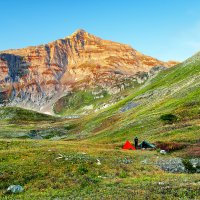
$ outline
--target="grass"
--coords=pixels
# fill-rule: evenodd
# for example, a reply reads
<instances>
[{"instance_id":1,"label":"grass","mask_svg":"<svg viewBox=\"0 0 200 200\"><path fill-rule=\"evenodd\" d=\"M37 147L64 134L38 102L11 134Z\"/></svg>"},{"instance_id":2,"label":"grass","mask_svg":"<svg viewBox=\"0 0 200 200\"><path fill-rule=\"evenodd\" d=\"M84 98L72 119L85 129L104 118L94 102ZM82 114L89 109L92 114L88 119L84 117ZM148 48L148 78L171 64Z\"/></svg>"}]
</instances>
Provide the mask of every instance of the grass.
<instances>
[{"instance_id":1,"label":"grass","mask_svg":"<svg viewBox=\"0 0 200 200\"><path fill-rule=\"evenodd\" d=\"M141 199L156 199L174 199L178 198L183 199L198 199L200 195L198 188L198 183L200 176L199 174L171 174L163 171L153 164L161 155L155 151L129 151L117 150L114 145L106 145L81 142L58 141L54 142L45 140L39 141L23 140L0 140L0 157L1 161L0 170L0 199L45 199L59 198L70 199L78 199L82 198L87 199L117 199L115 198L128 199L132 198ZM25 189L23 193L10 195L4 193L7 187L12 184L21 184ZM148 160L147 164L141 164L144 159ZM97 165L97 159L101 161L101 165Z\"/></svg>"},{"instance_id":2,"label":"grass","mask_svg":"<svg viewBox=\"0 0 200 200\"><path fill-rule=\"evenodd\" d=\"M93 110L98 108L102 106L109 101L111 101L112 97L112 96L108 94L105 90L101 89L92 91L93 90L88 89L88 90L75 91L65 96L60 99L55 103L54 108L55 113L61 115L61 116L72 115L76 115L74 114L81 115L91 113Z\"/></svg>"},{"instance_id":3,"label":"grass","mask_svg":"<svg viewBox=\"0 0 200 200\"><path fill-rule=\"evenodd\" d=\"M165 159L174 157L195 158L200 156L199 144L200 140L199 134L200 130L200 87L200 62L194 57L181 64L161 72L153 79L132 89L128 88L117 95L112 96L105 93L101 99L95 99L92 91L79 91L61 99L54 107L61 116L86 113L80 119L68 120L50 116L18 108L0 108L0 138L0 162L0 199L99 199L196 199L200 199L200 174L173 174L162 171L155 163L159 159ZM138 135L139 141L146 140L153 143L157 143L159 147L169 151L168 155L162 156L156 151L121 151L121 145L127 140L131 140ZM7 187L12 184L21 184L26 191L17 195L9 195L4 193ZM44 138L44 140L31 140L26 137L32 129ZM121 109L132 101L138 105L122 113ZM104 104L110 104L114 102L110 107L93 112L95 108L99 108ZM93 109L89 111L84 108L92 105ZM186 161L187 168L193 169ZM5 139L18 137L22 139ZM56 135L60 140L54 140ZM99 159L102 164L97 164Z\"/></svg>"},{"instance_id":4,"label":"grass","mask_svg":"<svg viewBox=\"0 0 200 200\"><path fill-rule=\"evenodd\" d=\"M48 115L40 113L25 109L16 107L1 107L0 110L1 116L1 120L6 120L12 122L25 121L29 122L34 121L38 122L39 121L52 121L56 119L55 117Z\"/></svg>"},{"instance_id":5,"label":"grass","mask_svg":"<svg viewBox=\"0 0 200 200\"><path fill-rule=\"evenodd\" d=\"M42 134L42 132L46 132L52 130L55 132L52 136L56 136L56 130L59 130L59 132L63 131L67 125L67 120L63 120L59 118L52 116L21 108L15 107L1 107L0 110L0 138L8 138L23 137L28 134L32 130L39 130Z\"/></svg>"}]
</instances>

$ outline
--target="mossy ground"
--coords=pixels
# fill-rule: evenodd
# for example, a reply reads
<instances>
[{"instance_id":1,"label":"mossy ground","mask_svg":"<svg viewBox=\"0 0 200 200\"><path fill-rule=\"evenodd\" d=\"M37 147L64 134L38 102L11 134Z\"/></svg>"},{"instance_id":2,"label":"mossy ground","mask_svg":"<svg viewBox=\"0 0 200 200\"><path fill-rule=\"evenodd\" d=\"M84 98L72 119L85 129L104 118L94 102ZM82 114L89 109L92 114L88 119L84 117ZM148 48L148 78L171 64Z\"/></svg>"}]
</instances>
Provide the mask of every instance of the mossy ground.
<instances>
[{"instance_id":1,"label":"mossy ground","mask_svg":"<svg viewBox=\"0 0 200 200\"><path fill-rule=\"evenodd\" d=\"M62 119L48 115L47 115L29 110L16 107L0 107L0 138L11 138L22 137L30 132L30 130L43 130L50 129L53 127L62 126L60 125L61 123L63 128L64 124L62 123Z\"/></svg>"},{"instance_id":2,"label":"mossy ground","mask_svg":"<svg viewBox=\"0 0 200 200\"><path fill-rule=\"evenodd\" d=\"M144 151L140 150L134 151L125 151L115 145L90 143L82 142L56 141L41 140L43 141L23 140L0 140L0 159L1 163L0 168L0 199L56 199L156 199L199 199L200 195L199 174L173 174L165 172L155 165L157 159L172 157L173 153L164 157L155 151ZM21 184L25 189L23 193L10 195L4 193L7 187L12 184ZM99 166L97 159L102 163ZM146 164L142 163L146 160Z\"/></svg>"}]
</instances>

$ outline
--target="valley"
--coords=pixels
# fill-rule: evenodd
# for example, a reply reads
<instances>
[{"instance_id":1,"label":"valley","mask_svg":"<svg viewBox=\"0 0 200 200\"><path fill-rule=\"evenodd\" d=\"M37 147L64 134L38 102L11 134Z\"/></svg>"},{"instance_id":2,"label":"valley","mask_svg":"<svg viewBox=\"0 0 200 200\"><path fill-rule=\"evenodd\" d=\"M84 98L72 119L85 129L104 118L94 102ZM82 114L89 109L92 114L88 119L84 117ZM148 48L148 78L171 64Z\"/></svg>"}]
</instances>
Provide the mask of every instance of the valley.
<instances>
[{"instance_id":1,"label":"valley","mask_svg":"<svg viewBox=\"0 0 200 200\"><path fill-rule=\"evenodd\" d=\"M200 177L199 173L200 159L200 52L181 63L175 62L163 62L140 53L128 46L101 39L82 30L80 30L66 38L45 45L17 50L11 50L0 52L0 68L2 72L0 86L1 97L0 118L0 199L123 199L200 199ZM156 145L156 150L141 149L136 151L122 150L122 145L128 140L132 142L137 135L139 142L148 141ZM11 185L22 185L24 190L21 194L7 194L6 190ZM191 159L197 163L195 167L190 164ZM159 150L166 150L166 155L161 154ZM163 169L163 162L167 166L169 170Z\"/></svg>"}]
</instances>

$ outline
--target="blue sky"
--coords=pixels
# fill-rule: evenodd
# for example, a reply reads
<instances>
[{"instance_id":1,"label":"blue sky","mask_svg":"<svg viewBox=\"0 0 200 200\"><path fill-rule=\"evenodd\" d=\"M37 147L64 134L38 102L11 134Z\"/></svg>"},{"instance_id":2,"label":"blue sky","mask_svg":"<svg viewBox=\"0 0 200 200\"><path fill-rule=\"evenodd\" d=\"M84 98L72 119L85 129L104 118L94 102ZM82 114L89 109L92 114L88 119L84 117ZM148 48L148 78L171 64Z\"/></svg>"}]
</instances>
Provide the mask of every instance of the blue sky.
<instances>
[{"instance_id":1,"label":"blue sky","mask_svg":"<svg viewBox=\"0 0 200 200\"><path fill-rule=\"evenodd\" d=\"M0 50L15 48L20 48L33 45L44 44L57 39L62 38L81 28L91 33L103 38L131 45L134 48L145 54L150 55L162 60L176 60L181 61L189 57L200 50L200 0L5 0L7 1L0 0L0 5L1 9L0 16Z\"/></svg>"}]
</instances>

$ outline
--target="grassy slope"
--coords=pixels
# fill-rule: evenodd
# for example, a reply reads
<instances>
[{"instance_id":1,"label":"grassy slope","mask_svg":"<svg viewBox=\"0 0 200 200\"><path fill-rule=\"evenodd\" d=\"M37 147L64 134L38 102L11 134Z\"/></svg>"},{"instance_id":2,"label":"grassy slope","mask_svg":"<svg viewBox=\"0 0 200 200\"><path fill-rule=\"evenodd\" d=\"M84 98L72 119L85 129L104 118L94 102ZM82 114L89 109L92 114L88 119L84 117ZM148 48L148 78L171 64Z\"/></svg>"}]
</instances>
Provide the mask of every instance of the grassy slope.
<instances>
[{"instance_id":1,"label":"grassy slope","mask_svg":"<svg viewBox=\"0 0 200 200\"><path fill-rule=\"evenodd\" d=\"M59 123L60 120L58 118L40 113L16 107L0 107L0 136L1 138L8 137L15 137L25 134L23 133L27 133L31 130L44 129L54 124Z\"/></svg>"},{"instance_id":2,"label":"grassy slope","mask_svg":"<svg viewBox=\"0 0 200 200\"><path fill-rule=\"evenodd\" d=\"M1 107L0 110L1 116L1 120L5 120L22 121L46 121L55 119L55 118L49 115L47 115L33 111L24 109L23 108L13 107Z\"/></svg>"},{"instance_id":3,"label":"grassy slope","mask_svg":"<svg viewBox=\"0 0 200 200\"><path fill-rule=\"evenodd\" d=\"M93 95L91 91L87 90L85 91L77 91L73 93L66 95L68 96L63 97L54 105L54 109L55 113L61 115L61 116L70 115L82 114L84 112L90 111L85 107L92 105L92 109L93 109L103 102L107 102L107 99L111 96L104 92L103 92L98 95L103 95L104 97L100 99L94 99L95 95ZM85 110L83 109L86 108Z\"/></svg>"},{"instance_id":4,"label":"grassy slope","mask_svg":"<svg viewBox=\"0 0 200 200\"><path fill-rule=\"evenodd\" d=\"M72 133L78 133L78 137L87 137L88 140L104 142L104 143L117 142L121 142L127 139L131 139L137 134L141 140L144 139L152 141L150 142L161 141L171 141L195 143L199 142L200 122L200 112L199 108L200 104L200 61L196 59L192 58L184 63L177 66L161 72L158 76L139 88L133 90L132 94L109 108L81 119L74 130L71 130ZM178 121L173 124L164 124L160 119L160 115L171 113L178 117ZM139 102L139 106L123 113L118 110L130 101Z\"/></svg>"},{"instance_id":5,"label":"grassy slope","mask_svg":"<svg viewBox=\"0 0 200 200\"><path fill-rule=\"evenodd\" d=\"M96 86L95 88L90 88L83 90L77 90L72 92L58 100L54 105L54 112L62 116L73 115L87 115L93 113L94 110L101 110L101 109L106 106L104 105L109 106L117 102L127 96L130 95L134 88L138 87L139 84L137 79L143 80L149 76L146 72L139 72L136 77L132 78L126 78L121 80L117 80L119 81L118 85L112 86L112 90L111 88L106 90L106 89L100 86ZM111 91L114 92L116 89L121 90L119 93L110 95ZM119 89L123 87L123 89Z\"/></svg>"},{"instance_id":6,"label":"grassy slope","mask_svg":"<svg viewBox=\"0 0 200 200\"><path fill-rule=\"evenodd\" d=\"M94 91L90 89L81 91L76 91L65 96L60 99L55 103L54 108L54 112L59 115L62 116L74 115L78 115L82 116L83 115L87 115L93 113L94 110L102 110L104 105L112 105L117 102L124 98L132 93L133 89L133 88L138 86L138 84L134 83L135 84L132 83L131 85L124 90L123 90L119 93L111 95L106 91L102 89L97 90L97 94L92 93L94 92ZM95 98L98 97L101 96L100 98Z\"/></svg>"}]
</instances>

